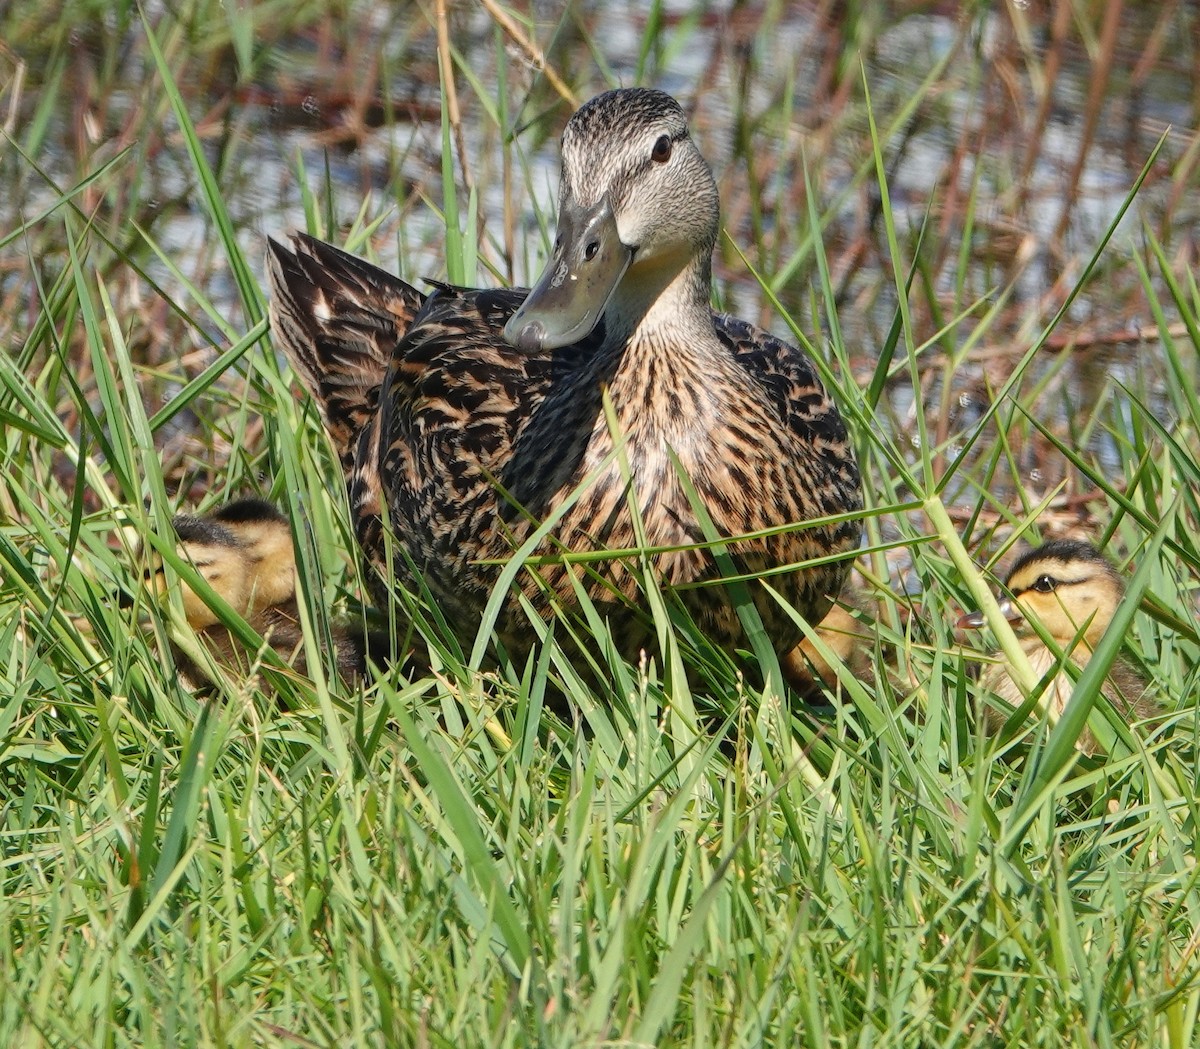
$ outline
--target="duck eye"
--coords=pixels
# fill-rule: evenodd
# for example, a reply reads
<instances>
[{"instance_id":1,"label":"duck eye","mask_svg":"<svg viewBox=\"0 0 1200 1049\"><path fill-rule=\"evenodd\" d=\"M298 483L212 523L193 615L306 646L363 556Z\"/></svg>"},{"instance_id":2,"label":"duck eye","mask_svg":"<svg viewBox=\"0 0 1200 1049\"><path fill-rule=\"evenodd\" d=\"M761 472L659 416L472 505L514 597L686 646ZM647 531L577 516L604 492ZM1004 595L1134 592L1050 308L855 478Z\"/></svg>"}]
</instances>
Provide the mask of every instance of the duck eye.
<instances>
[{"instance_id":1,"label":"duck eye","mask_svg":"<svg viewBox=\"0 0 1200 1049\"><path fill-rule=\"evenodd\" d=\"M1056 586L1056 582L1053 577L1043 574L1036 579L1032 585L1032 589L1040 593L1050 593L1054 591Z\"/></svg>"},{"instance_id":2,"label":"duck eye","mask_svg":"<svg viewBox=\"0 0 1200 1049\"><path fill-rule=\"evenodd\" d=\"M665 162L670 158L672 151L672 142L669 136L664 134L657 139L652 150L651 159L655 162L660 164Z\"/></svg>"}]
</instances>

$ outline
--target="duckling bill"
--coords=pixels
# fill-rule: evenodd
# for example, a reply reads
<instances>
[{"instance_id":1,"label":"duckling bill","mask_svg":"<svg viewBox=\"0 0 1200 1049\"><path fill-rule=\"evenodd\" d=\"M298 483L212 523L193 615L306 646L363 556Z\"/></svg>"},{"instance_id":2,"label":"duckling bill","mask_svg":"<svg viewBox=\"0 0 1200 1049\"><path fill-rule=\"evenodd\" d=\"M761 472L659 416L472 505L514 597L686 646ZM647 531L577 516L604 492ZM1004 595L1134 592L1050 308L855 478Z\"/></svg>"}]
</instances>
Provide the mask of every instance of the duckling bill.
<instances>
[{"instance_id":1,"label":"duckling bill","mask_svg":"<svg viewBox=\"0 0 1200 1049\"><path fill-rule=\"evenodd\" d=\"M356 532L377 601L388 601L393 578L412 590L428 589L457 634L469 645L505 560L552 514L558 523L534 555L546 559L523 575L499 612L495 633L512 657L527 652L533 635L520 598L546 618L557 608L577 609L579 587L610 624L617 644L631 658L655 636L640 605L637 574L618 558L573 569L547 554L618 549L692 547L653 554L650 567L676 592L707 635L729 650L745 644L740 623L704 543L706 537L679 471L685 472L721 538L768 532L727 546L741 572L772 574L770 584L812 623L820 620L841 588L859 539L860 479L842 419L805 354L760 328L711 309L711 261L720 219L716 184L675 99L657 90L631 89L600 94L575 113L564 130L557 232L551 259L532 290L469 290L439 284L431 295L315 239L296 235L291 249L271 241L268 256L273 336L316 401L345 473ZM751 586L758 613L781 655L798 643L802 632L763 587Z\"/></svg>"},{"instance_id":2,"label":"duckling bill","mask_svg":"<svg viewBox=\"0 0 1200 1049\"><path fill-rule=\"evenodd\" d=\"M1075 680L1062 666L1060 656L1032 629L1031 619L1040 623L1058 647L1078 669L1086 666L1096 645L1107 629L1125 593L1124 580L1100 551L1087 543L1074 540L1054 540L1023 554L1012 566L1005 584L1008 595L1000 601L1000 610L1015 626L1020 644L1039 680L1053 674L1040 699L1056 718L1061 715L1074 690ZM1129 664L1119 659L1111 666L1102 693L1122 713L1135 720L1152 717L1159 711L1144 682ZM1007 665L999 663L988 665L981 678L981 685L1013 709L1026 700ZM1091 731L1085 729L1076 743L1080 750L1093 755L1101 748ZM957 625L962 628L980 628L987 624L982 611L963 616ZM999 730L1007 718L998 711L989 707L985 714L989 728Z\"/></svg>"}]
</instances>

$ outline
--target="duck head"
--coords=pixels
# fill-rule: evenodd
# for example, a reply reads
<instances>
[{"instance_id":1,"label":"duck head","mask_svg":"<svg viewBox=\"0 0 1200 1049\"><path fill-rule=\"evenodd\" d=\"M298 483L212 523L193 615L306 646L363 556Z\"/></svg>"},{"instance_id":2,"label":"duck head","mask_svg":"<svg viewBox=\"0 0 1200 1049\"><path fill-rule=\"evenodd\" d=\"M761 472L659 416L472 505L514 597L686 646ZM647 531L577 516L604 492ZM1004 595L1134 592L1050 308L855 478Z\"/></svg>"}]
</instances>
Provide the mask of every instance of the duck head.
<instances>
[{"instance_id":1,"label":"duck head","mask_svg":"<svg viewBox=\"0 0 1200 1049\"><path fill-rule=\"evenodd\" d=\"M703 298L707 300L712 251L717 237L719 206L717 188L709 166L691 140L682 109L670 95L651 89L618 89L601 94L577 110L563 134L559 208L553 253L543 273L503 331L508 343L530 351L565 347L587 336L607 313L633 327L667 287L689 269L695 270Z\"/></svg>"},{"instance_id":2,"label":"duck head","mask_svg":"<svg viewBox=\"0 0 1200 1049\"><path fill-rule=\"evenodd\" d=\"M181 514L172 521L177 539L179 553L189 561L203 579L229 604L241 613L245 613L249 600L249 585L245 560L238 540L232 532L207 518ZM193 629L199 630L215 625L219 619L202 597L185 584L181 584L181 596L185 616ZM165 592L166 584L162 560L156 556L153 560L153 567L146 570L146 578L153 591L161 597Z\"/></svg>"},{"instance_id":3,"label":"duck head","mask_svg":"<svg viewBox=\"0 0 1200 1049\"><path fill-rule=\"evenodd\" d=\"M295 561L289 522L271 504L255 499L242 499L229 504L210 516L179 515L172 522L177 539L177 548L215 592L243 617L288 602L295 597ZM216 625L219 619L204 599L185 584L180 588L184 613L192 629L199 630ZM166 589L162 559L155 557L144 575L154 591L160 594Z\"/></svg>"},{"instance_id":4,"label":"duck head","mask_svg":"<svg viewBox=\"0 0 1200 1049\"><path fill-rule=\"evenodd\" d=\"M296 588L296 566L292 532L289 520L271 503L255 498L243 498L227 504L212 515L211 521L231 533L237 541L243 561L251 612L280 605L294 599Z\"/></svg>"}]
</instances>

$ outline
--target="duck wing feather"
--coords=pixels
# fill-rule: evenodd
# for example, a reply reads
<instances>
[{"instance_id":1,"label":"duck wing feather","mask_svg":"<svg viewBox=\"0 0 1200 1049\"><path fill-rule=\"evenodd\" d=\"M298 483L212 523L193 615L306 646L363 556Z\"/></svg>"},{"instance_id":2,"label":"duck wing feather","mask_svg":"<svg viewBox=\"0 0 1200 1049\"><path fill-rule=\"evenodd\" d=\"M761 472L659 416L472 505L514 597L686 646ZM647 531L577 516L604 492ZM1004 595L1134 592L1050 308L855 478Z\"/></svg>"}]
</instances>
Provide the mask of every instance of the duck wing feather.
<instances>
[{"instance_id":1,"label":"duck wing feather","mask_svg":"<svg viewBox=\"0 0 1200 1049\"><path fill-rule=\"evenodd\" d=\"M282 350L314 398L346 474L352 469L359 436L377 413L379 394L396 346L425 302L425 295L402 280L331 245L298 232L292 238L294 251L268 238L267 270L270 287L270 314L272 330Z\"/></svg>"}]
</instances>

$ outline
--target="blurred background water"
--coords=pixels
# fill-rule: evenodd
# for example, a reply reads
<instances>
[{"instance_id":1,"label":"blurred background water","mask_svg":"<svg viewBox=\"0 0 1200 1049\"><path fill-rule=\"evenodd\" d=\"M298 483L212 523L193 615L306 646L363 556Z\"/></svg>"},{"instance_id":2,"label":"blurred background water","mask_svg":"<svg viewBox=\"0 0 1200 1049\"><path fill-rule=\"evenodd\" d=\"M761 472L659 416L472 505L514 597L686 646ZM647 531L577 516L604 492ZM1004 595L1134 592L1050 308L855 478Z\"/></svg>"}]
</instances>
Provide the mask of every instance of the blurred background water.
<instances>
[{"instance_id":1,"label":"blurred background water","mask_svg":"<svg viewBox=\"0 0 1200 1049\"><path fill-rule=\"evenodd\" d=\"M881 422L909 434L920 405L948 456L991 403L992 392L1065 301L1152 155L1147 179L1038 364L1039 414L1119 474L1129 447L1120 437L1127 386L1153 411L1164 411L1166 377L1139 268L1145 230L1152 230L1179 273L1189 272L1196 250L1200 14L1196 5L867 3L535 3L510 15L493 4L346 3L318 11L259 3L147 5L147 21L165 50L244 250L261 276L263 240L317 218L334 241L354 223L374 223L370 254L411 279L446 277L445 186L453 184L462 226L472 199L481 250L471 283L527 282L539 267L555 204L558 135L576 103L612 85L652 84L680 97L721 185L725 231L714 271L720 304L786 335L789 327L750 270L757 270L801 330L820 343L829 319L813 292L816 261L806 184L811 186L842 325L860 381L868 382L896 318L898 280L886 240L873 149L878 142L904 257L915 262L910 304L920 359L920 398L903 367L887 385ZM203 311L185 306L198 294L239 330L249 327L134 5L38 5L17 0L0 17L0 115L6 130L0 160L0 343L18 356L29 343L45 294L67 259L62 215L73 205L86 223L92 256L144 362L147 398L162 402L228 342ZM1033 433L1015 446L1026 484L1041 492L1069 475L1064 463ZM1078 410L1112 402L1105 424L1074 434ZM454 68L439 66L438 20L443 15ZM163 440L189 441L186 416ZM452 168L443 165L443 130L450 135ZM448 112L446 79L454 84L457 113Z\"/></svg>"}]
</instances>

